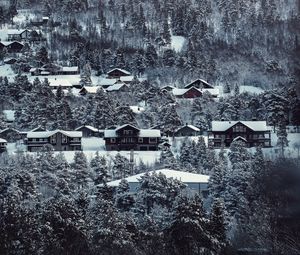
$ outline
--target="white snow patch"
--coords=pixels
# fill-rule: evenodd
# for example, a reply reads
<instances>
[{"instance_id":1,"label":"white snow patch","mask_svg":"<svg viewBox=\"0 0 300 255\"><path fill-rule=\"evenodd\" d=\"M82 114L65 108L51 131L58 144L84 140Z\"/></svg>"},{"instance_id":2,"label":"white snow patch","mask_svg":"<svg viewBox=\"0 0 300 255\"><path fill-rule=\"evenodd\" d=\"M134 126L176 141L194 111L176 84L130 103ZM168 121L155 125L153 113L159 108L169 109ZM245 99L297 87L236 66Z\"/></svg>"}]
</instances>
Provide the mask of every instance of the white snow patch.
<instances>
[{"instance_id":1,"label":"white snow patch","mask_svg":"<svg viewBox=\"0 0 300 255\"><path fill-rule=\"evenodd\" d=\"M173 48L176 52L180 52L181 51L186 40L183 36L176 36L172 35L171 38L171 44L172 50Z\"/></svg>"}]
</instances>

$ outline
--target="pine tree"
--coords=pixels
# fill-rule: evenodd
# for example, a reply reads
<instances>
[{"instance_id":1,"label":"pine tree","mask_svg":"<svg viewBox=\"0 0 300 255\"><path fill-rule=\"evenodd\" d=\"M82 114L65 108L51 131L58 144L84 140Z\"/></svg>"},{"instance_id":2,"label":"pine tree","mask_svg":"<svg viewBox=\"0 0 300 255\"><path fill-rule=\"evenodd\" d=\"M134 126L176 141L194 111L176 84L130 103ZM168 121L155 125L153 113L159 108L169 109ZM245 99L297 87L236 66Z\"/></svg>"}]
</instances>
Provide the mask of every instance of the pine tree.
<instances>
[{"instance_id":1,"label":"pine tree","mask_svg":"<svg viewBox=\"0 0 300 255\"><path fill-rule=\"evenodd\" d=\"M93 171L95 175L94 181L95 185L102 184L103 184L110 180L111 176L110 176L106 160L104 156L102 157L100 156L98 151L97 151L95 156L91 161L90 163L91 171Z\"/></svg>"},{"instance_id":2,"label":"pine tree","mask_svg":"<svg viewBox=\"0 0 300 255\"><path fill-rule=\"evenodd\" d=\"M73 181L77 184L77 188L79 189L87 187L90 176L89 168L88 167L88 163L86 157L84 153L80 151L76 151L74 155L74 162L72 163L73 175L74 180Z\"/></svg>"},{"instance_id":3,"label":"pine tree","mask_svg":"<svg viewBox=\"0 0 300 255\"><path fill-rule=\"evenodd\" d=\"M91 67L89 63L86 63L83 67L82 72L81 70L80 81L80 85L81 87L86 86L90 86L92 85L91 76Z\"/></svg>"},{"instance_id":4,"label":"pine tree","mask_svg":"<svg viewBox=\"0 0 300 255\"><path fill-rule=\"evenodd\" d=\"M113 165L112 169L113 175L113 179L120 179L128 177L131 173L131 169L129 160L123 156L119 153L118 152L113 160Z\"/></svg>"}]
</instances>

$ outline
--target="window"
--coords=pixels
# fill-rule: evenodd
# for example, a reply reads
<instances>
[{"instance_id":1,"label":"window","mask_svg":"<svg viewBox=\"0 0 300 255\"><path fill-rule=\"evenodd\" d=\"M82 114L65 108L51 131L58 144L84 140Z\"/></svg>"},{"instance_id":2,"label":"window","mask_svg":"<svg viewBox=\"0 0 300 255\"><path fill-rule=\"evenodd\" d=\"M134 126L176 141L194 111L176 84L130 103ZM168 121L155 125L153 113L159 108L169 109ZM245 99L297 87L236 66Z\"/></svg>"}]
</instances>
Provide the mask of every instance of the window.
<instances>
[{"instance_id":1,"label":"window","mask_svg":"<svg viewBox=\"0 0 300 255\"><path fill-rule=\"evenodd\" d=\"M112 143L116 143L116 139L114 138L110 138L110 142Z\"/></svg>"},{"instance_id":2,"label":"window","mask_svg":"<svg viewBox=\"0 0 300 255\"><path fill-rule=\"evenodd\" d=\"M67 137L64 135L62 135L62 142L65 143L67 142Z\"/></svg>"},{"instance_id":3,"label":"window","mask_svg":"<svg viewBox=\"0 0 300 255\"><path fill-rule=\"evenodd\" d=\"M149 138L149 143L156 143L157 141L157 139L155 138Z\"/></svg>"},{"instance_id":4,"label":"window","mask_svg":"<svg viewBox=\"0 0 300 255\"><path fill-rule=\"evenodd\" d=\"M143 143L143 138L139 137L138 140L139 143Z\"/></svg>"},{"instance_id":5,"label":"window","mask_svg":"<svg viewBox=\"0 0 300 255\"><path fill-rule=\"evenodd\" d=\"M131 130L124 130L124 135L132 135L133 133L133 131Z\"/></svg>"}]
</instances>

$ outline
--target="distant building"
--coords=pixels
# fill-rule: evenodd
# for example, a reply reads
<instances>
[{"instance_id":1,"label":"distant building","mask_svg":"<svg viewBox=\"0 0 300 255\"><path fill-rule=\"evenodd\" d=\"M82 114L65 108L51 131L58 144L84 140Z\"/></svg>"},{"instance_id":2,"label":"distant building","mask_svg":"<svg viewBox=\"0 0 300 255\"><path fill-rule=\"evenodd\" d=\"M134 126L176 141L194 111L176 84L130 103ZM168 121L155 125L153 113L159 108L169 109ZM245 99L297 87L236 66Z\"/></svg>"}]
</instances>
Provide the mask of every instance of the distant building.
<instances>
[{"instance_id":1,"label":"distant building","mask_svg":"<svg viewBox=\"0 0 300 255\"><path fill-rule=\"evenodd\" d=\"M187 185L187 187L192 193L196 193L200 194L204 197L206 198L208 194L208 186L209 176L207 175L198 174L180 171L177 171L169 169L160 169L162 170L149 171L148 174L151 175L154 173L157 174L162 174L169 178L175 179L180 181ZM125 178L125 180L127 180L131 192L136 192L140 182L139 181L144 174L145 176L145 173L141 173L136 175ZM116 187L120 184L121 180L116 180L107 183L108 186Z\"/></svg>"},{"instance_id":2,"label":"distant building","mask_svg":"<svg viewBox=\"0 0 300 255\"><path fill-rule=\"evenodd\" d=\"M73 86L69 80L65 79L48 79L50 88L54 90L55 90L59 87L62 87L64 89L68 89L73 87Z\"/></svg>"},{"instance_id":3,"label":"distant building","mask_svg":"<svg viewBox=\"0 0 300 255\"><path fill-rule=\"evenodd\" d=\"M194 87L200 89L213 89L214 87L210 84L204 80L202 79L197 79L193 81L185 86L184 88L188 89Z\"/></svg>"},{"instance_id":4,"label":"distant building","mask_svg":"<svg viewBox=\"0 0 300 255\"><path fill-rule=\"evenodd\" d=\"M17 41L28 40L30 36L30 31L26 29L9 29L7 32L8 41Z\"/></svg>"},{"instance_id":5,"label":"distant building","mask_svg":"<svg viewBox=\"0 0 300 255\"><path fill-rule=\"evenodd\" d=\"M256 146L269 147L271 146L271 133L270 129L266 126L266 121L212 121L212 127L210 131L208 131L208 143L215 147L221 147L223 144L225 147L229 147L232 141L239 140L244 142L247 147L252 147Z\"/></svg>"},{"instance_id":6,"label":"distant building","mask_svg":"<svg viewBox=\"0 0 300 255\"><path fill-rule=\"evenodd\" d=\"M117 68L115 68L113 69L108 72L107 73L107 78L112 79L119 78L123 76L130 76L131 74L131 73L123 69Z\"/></svg>"},{"instance_id":7,"label":"distant building","mask_svg":"<svg viewBox=\"0 0 300 255\"><path fill-rule=\"evenodd\" d=\"M132 125L127 124L114 129L104 130L104 135L106 150L110 151L111 150L128 150L149 151L153 151L158 150L158 146L160 141L161 135L160 130L152 129L140 129Z\"/></svg>"},{"instance_id":8,"label":"distant building","mask_svg":"<svg viewBox=\"0 0 300 255\"><path fill-rule=\"evenodd\" d=\"M10 127L2 130L0 130L0 137L8 141L9 142L15 142L22 139L21 132L13 128Z\"/></svg>"},{"instance_id":9,"label":"distant building","mask_svg":"<svg viewBox=\"0 0 300 255\"><path fill-rule=\"evenodd\" d=\"M104 133L104 130L100 130L94 127L87 125L83 125L85 126L81 126L75 129L76 131L80 131L82 132L82 136L85 137L103 137Z\"/></svg>"},{"instance_id":10,"label":"distant building","mask_svg":"<svg viewBox=\"0 0 300 255\"><path fill-rule=\"evenodd\" d=\"M104 89L108 92L129 92L130 89L129 86L124 83L117 83L113 85L108 87L109 88Z\"/></svg>"},{"instance_id":11,"label":"distant building","mask_svg":"<svg viewBox=\"0 0 300 255\"><path fill-rule=\"evenodd\" d=\"M72 131L56 130L54 131L29 132L28 131L27 136L26 143L28 151L32 152L39 151L46 145L51 145L55 151L78 151L82 149L81 142L82 136L82 132L78 131Z\"/></svg>"},{"instance_id":12,"label":"distant building","mask_svg":"<svg viewBox=\"0 0 300 255\"><path fill-rule=\"evenodd\" d=\"M174 136L178 137L183 136L196 136L200 135L200 129L192 125L190 125L186 124L186 125L180 128L176 131L175 130Z\"/></svg>"},{"instance_id":13,"label":"distant building","mask_svg":"<svg viewBox=\"0 0 300 255\"><path fill-rule=\"evenodd\" d=\"M185 89L176 88L172 90L173 95L178 98L184 98L189 99L202 97L203 95L203 93L207 93L211 94L212 97L217 98L219 95L219 89L209 89L203 88L205 89L200 89L193 87L189 88L183 88Z\"/></svg>"},{"instance_id":14,"label":"distant building","mask_svg":"<svg viewBox=\"0 0 300 255\"><path fill-rule=\"evenodd\" d=\"M96 94L99 88L100 89L102 88L99 86L85 86L83 87L79 90L79 94L83 96L84 96L88 94Z\"/></svg>"},{"instance_id":15,"label":"distant building","mask_svg":"<svg viewBox=\"0 0 300 255\"><path fill-rule=\"evenodd\" d=\"M6 151L7 149L7 141L4 139L0 138L0 153L2 153Z\"/></svg>"},{"instance_id":16,"label":"distant building","mask_svg":"<svg viewBox=\"0 0 300 255\"><path fill-rule=\"evenodd\" d=\"M0 41L0 50L2 50L6 49L8 53L17 53L21 52L22 48L23 50L24 45L21 43L17 41Z\"/></svg>"},{"instance_id":17,"label":"distant building","mask_svg":"<svg viewBox=\"0 0 300 255\"><path fill-rule=\"evenodd\" d=\"M79 74L79 68L76 66L69 67L56 65L54 64L48 64L46 65L45 65L40 68L32 68L31 67L30 72L32 76L47 75L75 75Z\"/></svg>"}]
</instances>

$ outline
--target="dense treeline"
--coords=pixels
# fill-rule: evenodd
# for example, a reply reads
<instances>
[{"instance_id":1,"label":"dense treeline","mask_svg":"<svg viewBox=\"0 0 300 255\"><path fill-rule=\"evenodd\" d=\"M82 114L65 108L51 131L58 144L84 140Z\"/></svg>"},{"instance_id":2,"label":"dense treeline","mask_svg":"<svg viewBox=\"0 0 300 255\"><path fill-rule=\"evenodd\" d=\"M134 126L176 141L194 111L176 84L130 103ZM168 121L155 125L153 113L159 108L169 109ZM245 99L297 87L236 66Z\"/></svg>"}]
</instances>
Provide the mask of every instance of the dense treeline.
<instances>
[{"instance_id":1,"label":"dense treeline","mask_svg":"<svg viewBox=\"0 0 300 255\"><path fill-rule=\"evenodd\" d=\"M141 180L135 193L129 192L129 185L124 179L116 189L107 186L105 182L122 175L127 163L118 156L111 169L104 158L97 155L89 163L82 152L77 152L72 163L68 163L62 154L55 154L48 148L34 156L23 154L12 156L2 155L0 159L0 231L1 238L0 247L1 254L158 254L236 254L236 250L244 248L261 250L265 249L274 254L299 254L299 180L299 166L293 161L286 159L279 159L274 162L270 162L264 159L261 149L257 149L256 153L251 154L238 142L233 142L227 156L222 149L211 169L213 173L210 182L210 198L203 201L201 197L186 192L184 184L176 180L168 179L162 174L146 174ZM147 171L147 167L143 166L143 171Z\"/></svg>"},{"instance_id":2,"label":"dense treeline","mask_svg":"<svg viewBox=\"0 0 300 255\"><path fill-rule=\"evenodd\" d=\"M177 83L182 86L182 81L188 82L192 79L199 76L212 82L250 84L266 87L276 86L293 81L299 82L299 27L299 4L295 1L254 0L250 1L239 0L221 1L190 1L166 0L154 1L120 0L80 1L68 0L66 1L46 1L40 4L32 2L32 7L41 9L44 14L61 21L62 26L48 30L50 37L48 44L53 59L68 61L82 65L87 61L91 62L92 67L100 73L105 72L113 66L123 67L138 73L146 73L150 76L154 74L153 79L158 79L165 83ZM185 36L186 41L182 52L176 52L169 47L172 40L171 35ZM30 1L19 1L19 7L30 5Z\"/></svg>"},{"instance_id":3,"label":"dense treeline","mask_svg":"<svg viewBox=\"0 0 300 255\"><path fill-rule=\"evenodd\" d=\"M101 88L95 95L77 96L73 95L72 90L65 91L60 87L56 90L52 91L47 80L41 80L37 78L31 83L26 76L17 75L11 83L5 78L0 77L0 88L2 92L0 96L0 108L16 109L14 127L23 130L29 130L41 125L51 130L58 129L72 129L85 124L94 126L100 129L104 129L113 126L128 123L148 128L158 124L165 133L172 134L181 124L190 123L205 131L209 129L212 120L267 120L268 124L276 127L300 124L299 116L300 100L295 87L293 86L270 90L258 95L238 92L240 88L236 85L230 96L222 98L218 101L214 100L209 93L192 101L176 101L171 93L160 90L157 84L146 81L140 82L136 80L132 81L129 92L123 93L121 97L113 93L107 93ZM143 112L136 114L131 110L130 105L137 105L143 102L146 106ZM2 115L0 119L0 125L3 129L5 125Z\"/></svg>"}]
</instances>

